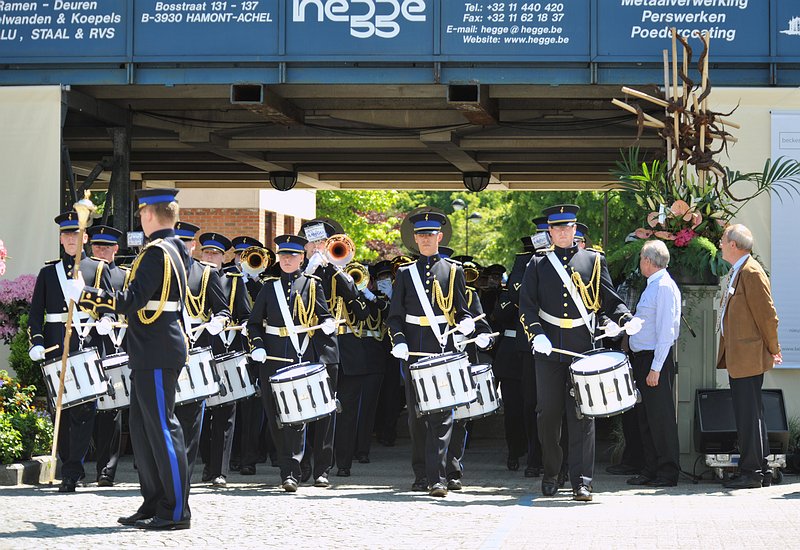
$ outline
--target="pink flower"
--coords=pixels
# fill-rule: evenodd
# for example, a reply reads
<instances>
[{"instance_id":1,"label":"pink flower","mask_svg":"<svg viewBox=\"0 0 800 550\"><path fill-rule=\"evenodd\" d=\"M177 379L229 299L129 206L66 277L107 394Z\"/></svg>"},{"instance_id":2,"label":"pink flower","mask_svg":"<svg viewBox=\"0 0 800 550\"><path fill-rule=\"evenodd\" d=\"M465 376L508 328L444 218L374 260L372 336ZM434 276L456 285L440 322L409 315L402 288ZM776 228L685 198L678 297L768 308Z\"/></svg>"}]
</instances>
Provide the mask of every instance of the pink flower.
<instances>
[{"instance_id":1,"label":"pink flower","mask_svg":"<svg viewBox=\"0 0 800 550\"><path fill-rule=\"evenodd\" d=\"M6 259L7 255L7 251L5 247L4 243L1 239L0 242L0 261L4 261Z\"/></svg>"},{"instance_id":2,"label":"pink flower","mask_svg":"<svg viewBox=\"0 0 800 550\"><path fill-rule=\"evenodd\" d=\"M656 231L654 234L656 238L663 240L674 241L676 237L673 233L666 231Z\"/></svg>"},{"instance_id":3,"label":"pink flower","mask_svg":"<svg viewBox=\"0 0 800 550\"><path fill-rule=\"evenodd\" d=\"M682 230L677 233L674 242L676 247L686 247L694 237L698 235L691 229L686 228Z\"/></svg>"},{"instance_id":4,"label":"pink flower","mask_svg":"<svg viewBox=\"0 0 800 550\"><path fill-rule=\"evenodd\" d=\"M651 230L646 229L642 228L639 228L635 230L635 236L639 239L648 239L653 233L653 231Z\"/></svg>"},{"instance_id":5,"label":"pink flower","mask_svg":"<svg viewBox=\"0 0 800 550\"><path fill-rule=\"evenodd\" d=\"M5 274L6 270L6 264L4 260L0 259L0 276L2 276Z\"/></svg>"}]
</instances>

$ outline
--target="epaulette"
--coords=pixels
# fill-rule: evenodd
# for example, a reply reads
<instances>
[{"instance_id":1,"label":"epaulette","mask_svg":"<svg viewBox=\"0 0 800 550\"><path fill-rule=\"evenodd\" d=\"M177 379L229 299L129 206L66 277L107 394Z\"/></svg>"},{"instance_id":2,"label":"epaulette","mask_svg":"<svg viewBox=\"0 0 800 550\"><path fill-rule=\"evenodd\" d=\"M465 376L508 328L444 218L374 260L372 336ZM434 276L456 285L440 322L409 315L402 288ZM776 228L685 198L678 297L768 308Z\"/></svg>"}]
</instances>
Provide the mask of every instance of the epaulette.
<instances>
[{"instance_id":1,"label":"epaulette","mask_svg":"<svg viewBox=\"0 0 800 550\"><path fill-rule=\"evenodd\" d=\"M131 270L131 266L127 265L117 265L117 268L127 272Z\"/></svg>"},{"instance_id":2,"label":"epaulette","mask_svg":"<svg viewBox=\"0 0 800 550\"><path fill-rule=\"evenodd\" d=\"M449 262L457 266L461 266L463 265L462 262L460 262L451 258L442 258L442 260Z\"/></svg>"},{"instance_id":3,"label":"epaulette","mask_svg":"<svg viewBox=\"0 0 800 550\"><path fill-rule=\"evenodd\" d=\"M54 265L60 261L60 258L58 258L53 260L47 261L46 260L45 265L49 266L50 265Z\"/></svg>"},{"instance_id":4,"label":"epaulette","mask_svg":"<svg viewBox=\"0 0 800 550\"><path fill-rule=\"evenodd\" d=\"M590 249L604 256L605 256L605 251L598 245L596 245L591 248Z\"/></svg>"},{"instance_id":5,"label":"epaulette","mask_svg":"<svg viewBox=\"0 0 800 550\"><path fill-rule=\"evenodd\" d=\"M278 280L281 278L277 276L268 276L262 279L263 282Z\"/></svg>"},{"instance_id":6,"label":"epaulette","mask_svg":"<svg viewBox=\"0 0 800 550\"><path fill-rule=\"evenodd\" d=\"M149 243L144 247L145 249L151 247L155 246L159 244L164 240L160 238L155 240L154 240Z\"/></svg>"},{"instance_id":7,"label":"epaulette","mask_svg":"<svg viewBox=\"0 0 800 550\"><path fill-rule=\"evenodd\" d=\"M322 280L319 276L312 274L305 274L305 275L307 278L319 281L323 281Z\"/></svg>"},{"instance_id":8,"label":"epaulette","mask_svg":"<svg viewBox=\"0 0 800 550\"><path fill-rule=\"evenodd\" d=\"M226 273L237 273L241 274L241 272L238 267L234 265L230 265L230 266L223 267L223 272Z\"/></svg>"},{"instance_id":9,"label":"epaulette","mask_svg":"<svg viewBox=\"0 0 800 550\"><path fill-rule=\"evenodd\" d=\"M244 275L240 272L236 271L225 271L224 274L229 277L241 277Z\"/></svg>"}]
</instances>

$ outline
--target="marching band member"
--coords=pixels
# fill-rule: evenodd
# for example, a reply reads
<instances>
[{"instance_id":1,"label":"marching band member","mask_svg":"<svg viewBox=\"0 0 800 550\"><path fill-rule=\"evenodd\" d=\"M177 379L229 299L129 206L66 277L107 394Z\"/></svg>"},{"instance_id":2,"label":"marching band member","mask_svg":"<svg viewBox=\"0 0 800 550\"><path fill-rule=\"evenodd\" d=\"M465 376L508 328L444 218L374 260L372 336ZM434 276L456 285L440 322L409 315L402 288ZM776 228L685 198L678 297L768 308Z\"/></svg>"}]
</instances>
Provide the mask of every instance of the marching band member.
<instances>
[{"instance_id":1,"label":"marching band member","mask_svg":"<svg viewBox=\"0 0 800 550\"><path fill-rule=\"evenodd\" d=\"M442 335L448 326L455 325L463 335L474 332L475 326L466 306L464 272L459 266L449 260L442 260L438 254L438 247L442 237L442 225L449 222L444 214L423 211L412 216L409 221L413 224L415 242L419 248L420 256L414 263L398 269L387 324L392 344L392 355L401 360L406 381L406 398L409 405L409 429L412 441L412 467L415 477L411 490L428 491L431 496L443 497L447 494L445 462L452 429L453 415L451 411L429 414L419 418L412 412L413 404L417 402L410 379L408 364L411 352L437 353L454 350L452 338L442 342Z\"/></svg>"},{"instance_id":2,"label":"marching band member","mask_svg":"<svg viewBox=\"0 0 800 550\"><path fill-rule=\"evenodd\" d=\"M581 249L574 244L575 228L579 207L575 205L558 205L542 211L548 216L549 232L555 247L544 257L534 257L526 269L520 293L520 320L535 357L536 367L539 435L542 446L544 469L541 492L546 496L554 496L558 491L557 476L563 459L559 439L563 415L566 409L569 435L569 472L574 500L591 502L595 449L594 422L592 418L578 418L575 398L567 390L570 356L559 353L553 358L554 346L573 353L584 352L594 347L595 317L600 311L613 320L608 324L620 331L619 324L625 322L626 331L632 335L641 328L641 321L633 318L625 305L614 290L603 256L597 252Z\"/></svg>"},{"instance_id":3,"label":"marching band member","mask_svg":"<svg viewBox=\"0 0 800 550\"><path fill-rule=\"evenodd\" d=\"M57 215L54 221L59 227L62 252L60 259L47 262L37 275L28 320L28 333L30 344L29 356L34 361L61 359L64 343L69 300L77 301L83 284L73 280L75 256L82 244L78 242L79 228L78 216L74 210ZM60 492L71 493L85 476L83 461L90 444L95 419L96 401L86 403L63 409L60 419L58 450L62 462ZM75 308L73 315L73 327L69 344L69 353L97 346L99 354L103 352L102 342L96 331L82 325L90 320L89 316ZM106 290L111 289L109 274L104 262L85 257L80 262L79 270L83 278ZM45 352L57 343L58 349Z\"/></svg>"},{"instance_id":4,"label":"marching band member","mask_svg":"<svg viewBox=\"0 0 800 550\"><path fill-rule=\"evenodd\" d=\"M205 416L200 449L206 467L213 486L222 488L227 485L237 406L235 402L230 404L209 408ZM224 254L231 246L231 241L224 236L217 233L204 233L199 237L202 260L216 268L221 280L221 287L233 324L238 325L245 323L250 313L249 297L241 274L230 270L221 272ZM233 351L245 351L244 339L238 331L220 331L211 335L212 351L217 356Z\"/></svg>"},{"instance_id":5,"label":"marching band member","mask_svg":"<svg viewBox=\"0 0 800 550\"><path fill-rule=\"evenodd\" d=\"M268 277L257 297L247 325L252 351L252 359L259 364L259 379L265 382L287 363L267 358L268 355L301 361L312 361L317 357L324 357L326 350L335 349L335 341L333 335L337 327L328 310L324 292L319 278L304 273L300 270L306 238L293 235L283 235L275 238L281 270L280 277ZM296 492L300 475L300 465L304 452L305 426L284 425L279 428L277 408L272 392L265 388L261 395L274 442L277 448L283 489L287 492ZM289 329L299 326L311 327L321 323L321 329L307 335L298 334Z\"/></svg>"},{"instance_id":6,"label":"marching band member","mask_svg":"<svg viewBox=\"0 0 800 550\"><path fill-rule=\"evenodd\" d=\"M79 305L97 312L123 313L128 317L128 340L129 366L133 374L130 413L130 431L143 501L137 512L130 516L118 518L119 523L152 530L189 529L191 514L188 507L189 482L183 433L174 412L178 373L187 361L188 348L180 318L186 285L186 267L189 261L187 250L175 236L174 225L178 218L177 189L144 189L136 192L143 231L151 240L135 260L127 290L108 293L96 288L85 287Z\"/></svg>"},{"instance_id":7,"label":"marching band member","mask_svg":"<svg viewBox=\"0 0 800 550\"><path fill-rule=\"evenodd\" d=\"M121 436L124 410L104 411L98 410L95 419L95 451L98 486L105 487L113 485L121 450ZM130 274L130 269L118 266L115 262L115 257L119 249L119 239L124 235L122 231L106 225L94 225L86 229L91 247L93 258L106 262L106 269L109 274L111 291L125 290ZM118 333L112 330L102 338L106 355L117 353L124 349L124 336L127 329L122 327Z\"/></svg>"}]
</instances>

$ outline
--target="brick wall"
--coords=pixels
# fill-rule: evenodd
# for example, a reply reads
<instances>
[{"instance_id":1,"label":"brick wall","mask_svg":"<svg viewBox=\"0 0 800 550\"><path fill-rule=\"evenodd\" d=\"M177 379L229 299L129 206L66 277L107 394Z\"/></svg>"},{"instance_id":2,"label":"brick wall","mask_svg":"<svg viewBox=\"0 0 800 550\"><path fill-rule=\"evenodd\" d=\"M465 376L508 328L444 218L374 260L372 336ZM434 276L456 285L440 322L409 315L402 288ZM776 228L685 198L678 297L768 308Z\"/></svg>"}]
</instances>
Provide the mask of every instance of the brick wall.
<instances>
[{"instance_id":1,"label":"brick wall","mask_svg":"<svg viewBox=\"0 0 800 550\"><path fill-rule=\"evenodd\" d=\"M201 227L198 235L207 232L214 232L219 233L231 239L237 236L244 235L253 237L263 242L265 238L265 214L275 214L252 208L229 209L217 208L182 208L180 212L180 220L192 223Z\"/></svg>"}]
</instances>

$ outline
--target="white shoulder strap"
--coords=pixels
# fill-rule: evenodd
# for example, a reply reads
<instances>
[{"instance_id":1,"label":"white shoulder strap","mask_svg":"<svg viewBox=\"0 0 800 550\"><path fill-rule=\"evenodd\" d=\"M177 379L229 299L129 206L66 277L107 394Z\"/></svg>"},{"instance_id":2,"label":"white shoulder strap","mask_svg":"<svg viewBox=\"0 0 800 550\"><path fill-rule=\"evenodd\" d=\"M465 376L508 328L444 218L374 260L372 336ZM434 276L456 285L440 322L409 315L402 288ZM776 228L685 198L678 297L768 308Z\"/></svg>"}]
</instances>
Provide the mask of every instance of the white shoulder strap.
<instances>
[{"instance_id":1,"label":"white shoulder strap","mask_svg":"<svg viewBox=\"0 0 800 550\"><path fill-rule=\"evenodd\" d=\"M430 302L424 289L422 283L416 264L409 265L409 272L413 282L415 289L417 295L424 312L429 322L430 327L440 345L445 345L440 327L435 318L431 302Z\"/></svg>"},{"instance_id":2,"label":"white shoulder strap","mask_svg":"<svg viewBox=\"0 0 800 550\"><path fill-rule=\"evenodd\" d=\"M73 310L72 326L74 330L76 330L81 340L85 339L92 327L88 322L90 318L89 314L87 314L80 310L76 304ZM65 287L66 289L67 277L64 267L63 260L59 260L55 265L57 275L63 296L66 296Z\"/></svg>"},{"instance_id":3,"label":"white shoulder strap","mask_svg":"<svg viewBox=\"0 0 800 550\"><path fill-rule=\"evenodd\" d=\"M572 300L575 304L591 335L595 333L595 318L594 314L589 314L584 304L574 283L568 275L564 267L558 259L552 250L547 255L548 259L566 287Z\"/></svg>"},{"instance_id":4,"label":"white shoulder strap","mask_svg":"<svg viewBox=\"0 0 800 550\"><path fill-rule=\"evenodd\" d=\"M288 336L298 356L299 361L306 351L310 338L306 336L300 346L298 335L296 331L296 327L289 311L288 302L284 296L283 289L280 279L276 279L273 283L273 286L282 316L284 324L287 330Z\"/></svg>"}]
</instances>

